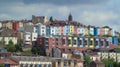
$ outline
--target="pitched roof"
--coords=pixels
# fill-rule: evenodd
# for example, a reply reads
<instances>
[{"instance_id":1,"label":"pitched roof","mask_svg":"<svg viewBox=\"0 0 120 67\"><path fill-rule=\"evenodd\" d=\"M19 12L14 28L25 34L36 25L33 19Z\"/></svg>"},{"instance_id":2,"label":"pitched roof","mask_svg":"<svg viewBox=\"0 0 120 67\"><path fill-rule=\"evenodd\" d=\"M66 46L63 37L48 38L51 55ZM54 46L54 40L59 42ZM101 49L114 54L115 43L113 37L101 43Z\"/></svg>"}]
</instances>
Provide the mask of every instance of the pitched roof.
<instances>
[{"instance_id":1,"label":"pitched roof","mask_svg":"<svg viewBox=\"0 0 120 67\"><path fill-rule=\"evenodd\" d=\"M18 65L19 64L15 61L9 58L7 59L0 59L0 64L2 64L6 63L6 62L14 65Z\"/></svg>"}]
</instances>

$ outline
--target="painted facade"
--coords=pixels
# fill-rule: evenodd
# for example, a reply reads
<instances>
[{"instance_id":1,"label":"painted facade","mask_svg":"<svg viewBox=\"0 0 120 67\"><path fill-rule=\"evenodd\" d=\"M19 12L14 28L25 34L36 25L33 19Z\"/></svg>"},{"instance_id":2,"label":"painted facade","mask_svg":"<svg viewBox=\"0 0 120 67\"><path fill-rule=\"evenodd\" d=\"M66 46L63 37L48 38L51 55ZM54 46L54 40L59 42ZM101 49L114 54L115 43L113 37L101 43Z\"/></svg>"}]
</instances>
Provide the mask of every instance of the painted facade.
<instances>
[{"instance_id":1,"label":"painted facade","mask_svg":"<svg viewBox=\"0 0 120 67\"><path fill-rule=\"evenodd\" d=\"M94 47L94 38L91 37L90 40L89 47L93 49Z\"/></svg>"},{"instance_id":2,"label":"painted facade","mask_svg":"<svg viewBox=\"0 0 120 67\"><path fill-rule=\"evenodd\" d=\"M71 26L68 25L64 26L64 35L70 35L70 27Z\"/></svg>"},{"instance_id":3,"label":"painted facade","mask_svg":"<svg viewBox=\"0 0 120 67\"><path fill-rule=\"evenodd\" d=\"M89 31L87 27L85 27L84 30L84 35L88 35L89 33Z\"/></svg>"},{"instance_id":4,"label":"painted facade","mask_svg":"<svg viewBox=\"0 0 120 67\"><path fill-rule=\"evenodd\" d=\"M70 32L71 35L74 34L74 26L72 25L70 25L70 30L69 28Z\"/></svg>"}]
</instances>

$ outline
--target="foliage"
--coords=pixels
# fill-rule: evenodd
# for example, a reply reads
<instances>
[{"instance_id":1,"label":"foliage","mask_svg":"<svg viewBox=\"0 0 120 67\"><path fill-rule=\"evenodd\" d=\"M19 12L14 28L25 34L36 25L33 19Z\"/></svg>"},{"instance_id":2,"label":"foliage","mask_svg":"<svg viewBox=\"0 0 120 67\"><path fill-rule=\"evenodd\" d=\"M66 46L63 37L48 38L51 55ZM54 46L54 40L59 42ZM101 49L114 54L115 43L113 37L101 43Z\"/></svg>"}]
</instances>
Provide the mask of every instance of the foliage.
<instances>
[{"instance_id":1,"label":"foliage","mask_svg":"<svg viewBox=\"0 0 120 67\"><path fill-rule=\"evenodd\" d=\"M22 45L21 44L17 44L15 45L16 51L18 51L23 52Z\"/></svg>"},{"instance_id":2,"label":"foliage","mask_svg":"<svg viewBox=\"0 0 120 67\"><path fill-rule=\"evenodd\" d=\"M51 22L53 22L53 17L51 16L49 20Z\"/></svg>"},{"instance_id":3,"label":"foliage","mask_svg":"<svg viewBox=\"0 0 120 67\"><path fill-rule=\"evenodd\" d=\"M4 67L4 64L0 64L0 67Z\"/></svg>"},{"instance_id":4,"label":"foliage","mask_svg":"<svg viewBox=\"0 0 120 67\"><path fill-rule=\"evenodd\" d=\"M33 46L31 50L32 54L41 55L45 56L45 49L41 47Z\"/></svg>"},{"instance_id":5,"label":"foliage","mask_svg":"<svg viewBox=\"0 0 120 67\"><path fill-rule=\"evenodd\" d=\"M7 44L4 48L8 50L6 51L14 52L18 51L22 52L23 50L22 51L22 46L19 44L14 45L14 44L11 39L8 44L8 46Z\"/></svg>"},{"instance_id":6,"label":"foliage","mask_svg":"<svg viewBox=\"0 0 120 67\"><path fill-rule=\"evenodd\" d=\"M26 54L31 54L31 50L27 50L25 51L22 52Z\"/></svg>"},{"instance_id":7,"label":"foliage","mask_svg":"<svg viewBox=\"0 0 120 67\"><path fill-rule=\"evenodd\" d=\"M84 57L85 63L87 66L88 67L90 66L90 63L92 60L89 55L85 55Z\"/></svg>"},{"instance_id":8,"label":"foliage","mask_svg":"<svg viewBox=\"0 0 120 67\"><path fill-rule=\"evenodd\" d=\"M120 44L120 38L119 36L118 41Z\"/></svg>"},{"instance_id":9,"label":"foliage","mask_svg":"<svg viewBox=\"0 0 120 67\"><path fill-rule=\"evenodd\" d=\"M114 67L115 62L113 58L105 58L101 61L105 64L105 67Z\"/></svg>"}]
</instances>

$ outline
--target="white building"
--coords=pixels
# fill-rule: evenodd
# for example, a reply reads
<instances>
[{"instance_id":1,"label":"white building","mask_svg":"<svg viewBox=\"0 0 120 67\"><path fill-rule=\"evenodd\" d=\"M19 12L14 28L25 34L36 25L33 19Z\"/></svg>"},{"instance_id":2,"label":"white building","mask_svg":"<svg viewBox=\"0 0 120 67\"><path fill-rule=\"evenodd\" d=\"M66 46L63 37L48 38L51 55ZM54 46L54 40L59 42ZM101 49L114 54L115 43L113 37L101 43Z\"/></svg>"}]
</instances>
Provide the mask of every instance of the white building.
<instances>
[{"instance_id":1,"label":"white building","mask_svg":"<svg viewBox=\"0 0 120 67\"><path fill-rule=\"evenodd\" d=\"M46 36L46 26L42 24L39 24L39 35L42 36Z\"/></svg>"},{"instance_id":2,"label":"white building","mask_svg":"<svg viewBox=\"0 0 120 67\"><path fill-rule=\"evenodd\" d=\"M38 33L33 33L27 32L25 33L24 34L24 44L32 45L32 43L34 40L35 42L38 36Z\"/></svg>"},{"instance_id":3,"label":"white building","mask_svg":"<svg viewBox=\"0 0 120 67\"><path fill-rule=\"evenodd\" d=\"M52 26L50 28L50 35L55 35L55 28L56 27Z\"/></svg>"},{"instance_id":4,"label":"white building","mask_svg":"<svg viewBox=\"0 0 120 67\"><path fill-rule=\"evenodd\" d=\"M89 34L94 35L94 29L95 28L91 27L89 29Z\"/></svg>"},{"instance_id":5,"label":"white building","mask_svg":"<svg viewBox=\"0 0 120 67\"><path fill-rule=\"evenodd\" d=\"M108 35L109 29L110 28L104 28L104 35Z\"/></svg>"},{"instance_id":6,"label":"white building","mask_svg":"<svg viewBox=\"0 0 120 67\"><path fill-rule=\"evenodd\" d=\"M59 35L60 33L60 31L59 26L56 26L54 27L55 31L55 35Z\"/></svg>"}]
</instances>

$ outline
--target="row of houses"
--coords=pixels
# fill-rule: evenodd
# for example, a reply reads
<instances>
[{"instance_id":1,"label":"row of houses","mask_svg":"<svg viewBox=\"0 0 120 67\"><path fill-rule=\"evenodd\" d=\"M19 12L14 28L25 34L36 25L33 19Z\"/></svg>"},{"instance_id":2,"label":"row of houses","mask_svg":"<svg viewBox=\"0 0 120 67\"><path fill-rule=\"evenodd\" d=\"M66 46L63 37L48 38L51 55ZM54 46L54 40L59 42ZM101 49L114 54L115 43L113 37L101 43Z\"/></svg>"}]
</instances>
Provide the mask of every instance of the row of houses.
<instances>
[{"instance_id":1,"label":"row of houses","mask_svg":"<svg viewBox=\"0 0 120 67\"><path fill-rule=\"evenodd\" d=\"M88 27L80 26L76 26L71 24L67 24L63 26L57 25L50 25L38 24L34 26L34 31L32 32L35 32L39 34L40 36L44 36L57 35L63 35L67 36L74 35L80 35L85 36L89 35L96 36L103 36L107 35L112 36L118 36L118 34L116 34L115 30L108 27L100 27L86 26Z\"/></svg>"},{"instance_id":2,"label":"row of houses","mask_svg":"<svg viewBox=\"0 0 120 67\"><path fill-rule=\"evenodd\" d=\"M53 48L57 48L56 47L60 48L69 47L82 48L86 47L87 48L97 49L102 48L110 48L111 45L118 46L118 39L115 37L99 37L101 38L95 37L76 37L72 36L74 37L70 36L65 36L61 37L55 36L57 37L41 37L37 38L36 42L35 40L35 45L39 46L44 47L47 49L51 49L50 50Z\"/></svg>"}]
</instances>

